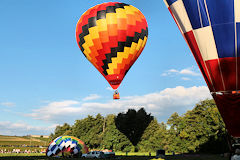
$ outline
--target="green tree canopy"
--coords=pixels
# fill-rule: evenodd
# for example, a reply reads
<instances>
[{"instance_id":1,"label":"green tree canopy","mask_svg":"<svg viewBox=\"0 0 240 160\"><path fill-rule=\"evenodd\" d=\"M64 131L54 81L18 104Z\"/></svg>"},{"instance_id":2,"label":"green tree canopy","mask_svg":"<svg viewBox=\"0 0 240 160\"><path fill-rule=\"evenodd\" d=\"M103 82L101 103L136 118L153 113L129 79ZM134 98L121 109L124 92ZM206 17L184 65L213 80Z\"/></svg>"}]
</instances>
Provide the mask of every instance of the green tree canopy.
<instances>
[{"instance_id":1,"label":"green tree canopy","mask_svg":"<svg viewBox=\"0 0 240 160\"><path fill-rule=\"evenodd\" d=\"M65 123L61 126L61 125L56 126L54 133L55 134L51 134L50 137L52 140L60 136L67 135L68 135L69 132L71 132L71 126L69 124Z\"/></svg>"},{"instance_id":2,"label":"green tree canopy","mask_svg":"<svg viewBox=\"0 0 240 160\"><path fill-rule=\"evenodd\" d=\"M61 126L57 126L54 133L51 134L51 139L64 135L70 135L75 136L82 140L92 149L111 149L115 151L129 151L138 150L146 152L155 151L158 149L164 149L169 152L178 152L183 153L196 152L219 153L227 152L228 146L226 143L226 132L224 124L216 106L213 100L204 100L195 105L193 109L186 112L185 114L181 115L174 113L168 119L167 123L160 123L149 114L147 114L143 108L137 111L130 108L126 113L120 113L117 115L108 115L105 117L99 114L95 116L89 116L83 119L76 120L73 127L66 123Z\"/></svg>"},{"instance_id":3,"label":"green tree canopy","mask_svg":"<svg viewBox=\"0 0 240 160\"><path fill-rule=\"evenodd\" d=\"M103 141L103 148L107 148L116 151L131 151L132 146L133 147L131 143L126 136L122 133L116 128L115 121L114 121L116 116L114 115L108 115L105 119L105 125Z\"/></svg>"},{"instance_id":4,"label":"green tree canopy","mask_svg":"<svg viewBox=\"0 0 240 160\"><path fill-rule=\"evenodd\" d=\"M145 130L153 119L153 115L152 117L151 114L147 114L143 107L137 111L133 109L129 109L126 113L119 113L115 119L115 124L118 130L124 134L130 141L134 146L136 146L140 140Z\"/></svg>"},{"instance_id":5,"label":"green tree canopy","mask_svg":"<svg viewBox=\"0 0 240 160\"><path fill-rule=\"evenodd\" d=\"M102 141L103 124L104 118L104 117L99 114L96 117L90 116L81 120L76 120L74 125L72 127L72 135L77 137L84 141L90 148L99 148Z\"/></svg>"},{"instance_id":6,"label":"green tree canopy","mask_svg":"<svg viewBox=\"0 0 240 160\"><path fill-rule=\"evenodd\" d=\"M168 148L170 151L187 152L194 152L207 150L209 152L215 150L217 150L221 152L227 148L223 147L225 139L224 138L226 134L225 127L219 112L213 100L204 100L197 104L196 105L193 110L189 111L182 116L180 116L175 112L169 119L167 123L170 127L168 131L168 142L169 140ZM218 145L212 143L220 140L222 144Z\"/></svg>"}]
</instances>

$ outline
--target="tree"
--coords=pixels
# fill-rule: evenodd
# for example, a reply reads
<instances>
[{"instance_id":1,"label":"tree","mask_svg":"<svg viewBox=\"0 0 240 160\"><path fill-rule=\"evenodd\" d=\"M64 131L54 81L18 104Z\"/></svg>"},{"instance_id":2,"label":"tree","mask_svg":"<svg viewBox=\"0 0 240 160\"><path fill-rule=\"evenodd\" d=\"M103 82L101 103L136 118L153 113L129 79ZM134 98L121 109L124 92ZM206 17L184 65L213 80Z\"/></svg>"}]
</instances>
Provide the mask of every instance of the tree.
<instances>
[{"instance_id":1,"label":"tree","mask_svg":"<svg viewBox=\"0 0 240 160\"><path fill-rule=\"evenodd\" d=\"M84 141L90 148L99 148L101 144L102 140L103 124L104 119L99 113L95 118L92 116L88 116L88 117L81 120L76 120L73 126L72 127L72 135L77 137Z\"/></svg>"},{"instance_id":2,"label":"tree","mask_svg":"<svg viewBox=\"0 0 240 160\"><path fill-rule=\"evenodd\" d=\"M151 114L147 114L143 107L137 111L133 109L129 109L126 113L119 113L115 119L115 124L118 130L124 134L130 141L135 147L135 152L136 150L136 146L140 140L145 130L153 119L153 115L152 117Z\"/></svg>"},{"instance_id":3,"label":"tree","mask_svg":"<svg viewBox=\"0 0 240 160\"><path fill-rule=\"evenodd\" d=\"M61 125L56 126L54 133L55 134L51 134L50 137L52 140L60 136L67 135L71 132L71 126L69 124L65 123L61 126Z\"/></svg>"},{"instance_id":4,"label":"tree","mask_svg":"<svg viewBox=\"0 0 240 160\"><path fill-rule=\"evenodd\" d=\"M179 135L179 132L183 126L181 125L182 123L182 117L179 116L178 113L174 112L170 117L167 122L167 125L171 127L170 128L167 132L166 137L167 142L164 148L170 152L186 152L183 148L184 144L183 144L181 139Z\"/></svg>"},{"instance_id":5,"label":"tree","mask_svg":"<svg viewBox=\"0 0 240 160\"><path fill-rule=\"evenodd\" d=\"M138 147L141 151L146 152L155 151L159 149L164 149L164 146L166 142L165 137L167 132L166 125L163 123L161 123L159 124L156 119L155 119L151 121L151 122L144 132L138 145L140 147Z\"/></svg>"},{"instance_id":6,"label":"tree","mask_svg":"<svg viewBox=\"0 0 240 160\"><path fill-rule=\"evenodd\" d=\"M213 100L204 100L197 104L196 105L193 110L189 111L182 116L178 116L175 112L169 119L167 123L170 127L168 134L168 148L170 151L185 152L197 152L201 151L201 152L205 151L210 152L221 152L226 151L226 142L225 138L226 134L225 127L219 112Z\"/></svg>"},{"instance_id":7,"label":"tree","mask_svg":"<svg viewBox=\"0 0 240 160\"><path fill-rule=\"evenodd\" d=\"M104 117L99 114L96 117L90 116L80 120L76 120L72 127L66 123L61 126L57 126L54 133L50 134L52 140L59 136L66 135L73 135L84 141L87 146L91 148L100 149L106 148L107 149L111 149L115 151L125 151L138 150L146 152L154 151L158 149L164 149L171 153L172 151L182 153L197 152L218 153L227 151L226 134L225 126L213 100L204 100L195 105L195 107L191 110L182 115L178 115L178 113L173 113L166 123L159 123L149 114L147 114L143 108L137 111L133 109L129 109L126 113L119 113L117 116L113 115L108 115Z\"/></svg>"},{"instance_id":8,"label":"tree","mask_svg":"<svg viewBox=\"0 0 240 160\"><path fill-rule=\"evenodd\" d=\"M114 121L116 116L114 115L108 115L105 119L105 129L103 135L104 133L103 140L103 148L112 149L110 150L119 151L127 151L129 152L133 146L132 145L126 136L117 129Z\"/></svg>"}]
</instances>

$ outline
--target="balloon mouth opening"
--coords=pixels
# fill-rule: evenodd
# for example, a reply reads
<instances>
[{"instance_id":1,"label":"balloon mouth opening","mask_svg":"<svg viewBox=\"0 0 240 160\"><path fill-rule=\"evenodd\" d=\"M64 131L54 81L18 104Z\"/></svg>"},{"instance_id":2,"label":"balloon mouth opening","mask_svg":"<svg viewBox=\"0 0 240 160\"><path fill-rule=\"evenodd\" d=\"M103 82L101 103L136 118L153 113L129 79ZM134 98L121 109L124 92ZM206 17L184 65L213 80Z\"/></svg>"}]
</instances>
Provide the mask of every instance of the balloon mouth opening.
<instances>
[{"instance_id":1,"label":"balloon mouth opening","mask_svg":"<svg viewBox=\"0 0 240 160\"><path fill-rule=\"evenodd\" d=\"M125 76L119 75L115 75L117 74L113 75L108 75L105 77L106 79L114 90L116 90L118 88L122 81L124 77Z\"/></svg>"},{"instance_id":2,"label":"balloon mouth opening","mask_svg":"<svg viewBox=\"0 0 240 160\"><path fill-rule=\"evenodd\" d=\"M111 86L114 90L118 88L120 84L117 84L113 85L115 84L110 84Z\"/></svg>"}]
</instances>

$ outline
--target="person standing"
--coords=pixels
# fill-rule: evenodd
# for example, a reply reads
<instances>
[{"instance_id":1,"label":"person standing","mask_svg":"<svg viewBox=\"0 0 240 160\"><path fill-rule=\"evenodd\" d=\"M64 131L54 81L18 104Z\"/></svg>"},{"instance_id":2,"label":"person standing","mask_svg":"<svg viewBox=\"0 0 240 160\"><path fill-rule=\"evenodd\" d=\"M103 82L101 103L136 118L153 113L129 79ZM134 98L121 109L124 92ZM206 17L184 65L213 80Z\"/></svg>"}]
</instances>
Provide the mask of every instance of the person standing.
<instances>
[{"instance_id":1,"label":"person standing","mask_svg":"<svg viewBox=\"0 0 240 160\"><path fill-rule=\"evenodd\" d=\"M240 149L236 149L235 152L235 156L234 154L231 158L231 160L240 160Z\"/></svg>"}]
</instances>

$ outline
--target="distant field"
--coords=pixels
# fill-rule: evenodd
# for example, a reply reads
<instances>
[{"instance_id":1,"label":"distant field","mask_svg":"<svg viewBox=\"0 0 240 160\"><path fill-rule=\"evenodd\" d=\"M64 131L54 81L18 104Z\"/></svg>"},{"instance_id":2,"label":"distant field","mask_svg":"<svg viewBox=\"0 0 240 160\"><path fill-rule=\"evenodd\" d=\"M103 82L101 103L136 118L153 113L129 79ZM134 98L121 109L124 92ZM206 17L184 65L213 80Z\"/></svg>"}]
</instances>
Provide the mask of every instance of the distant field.
<instances>
[{"instance_id":1,"label":"distant field","mask_svg":"<svg viewBox=\"0 0 240 160\"><path fill-rule=\"evenodd\" d=\"M21 136L6 136L0 135L0 146L3 145L23 145L36 146L36 145L40 146L44 146L48 145L49 141L47 138L34 138L25 136L19 137Z\"/></svg>"}]
</instances>

